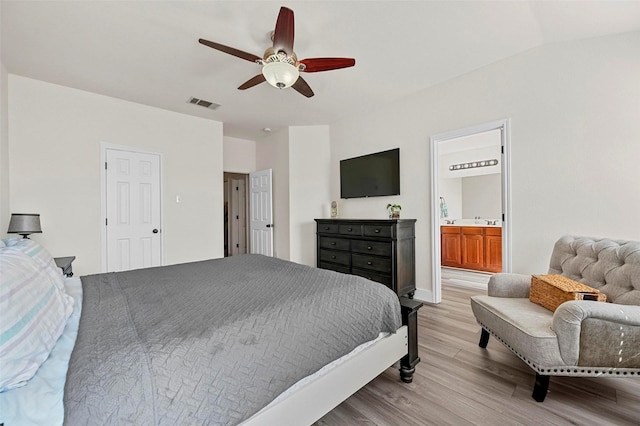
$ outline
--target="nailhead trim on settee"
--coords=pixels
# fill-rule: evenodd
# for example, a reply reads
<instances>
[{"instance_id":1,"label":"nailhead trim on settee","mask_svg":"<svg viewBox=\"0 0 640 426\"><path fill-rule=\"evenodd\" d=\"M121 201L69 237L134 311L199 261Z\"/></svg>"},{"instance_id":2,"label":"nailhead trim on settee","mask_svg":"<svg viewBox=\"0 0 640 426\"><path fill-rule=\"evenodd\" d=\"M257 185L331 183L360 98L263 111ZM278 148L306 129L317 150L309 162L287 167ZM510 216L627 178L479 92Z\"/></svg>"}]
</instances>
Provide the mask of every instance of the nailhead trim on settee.
<instances>
[{"instance_id":1,"label":"nailhead trim on settee","mask_svg":"<svg viewBox=\"0 0 640 426\"><path fill-rule=\"evenodd\" d=\"M542 375L571 376L591 377L604 375L626 377L640 376L640 369L624 368L597 368L589 367L583 368L579 366L558 366L546 368L542 368L521 354L512 347L483 324L479 322L480 326L492 335L495 339L499 341L513 353L531 367L536 372Z\"/></svg>"}]
</instances>

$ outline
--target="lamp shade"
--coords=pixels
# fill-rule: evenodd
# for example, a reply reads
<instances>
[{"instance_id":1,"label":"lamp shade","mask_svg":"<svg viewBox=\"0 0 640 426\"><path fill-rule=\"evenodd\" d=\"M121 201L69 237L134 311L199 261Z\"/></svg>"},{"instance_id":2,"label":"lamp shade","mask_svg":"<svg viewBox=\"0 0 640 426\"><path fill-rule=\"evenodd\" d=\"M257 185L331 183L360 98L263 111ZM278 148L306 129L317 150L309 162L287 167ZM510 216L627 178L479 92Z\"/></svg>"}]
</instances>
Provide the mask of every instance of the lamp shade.
<instances>
[{"instance_id":1,"label":"lamp shade","mask_svg":"<svg viewBox=\"0 0 640 426\"><path fill-rule=\"evenodd\" d=\"M270 62L263 65L262 73L269 84L277 88L283 89L292 86L297 80L299 76L299 71L297 67L287 62Z\"/></svg>"},{"instance_id":2,"label":"lamp shade","mask_svg":"<svg viewBox=\"0 0 640 426\"><path fill-rule=\"evenodd\" d=\"M33 233L42 233L39 214L31 214L13 213L11 217L9 227L7 233L13 233L23 235L23 237L27 238L27 236Z\"/></svg>"}]
</instances>

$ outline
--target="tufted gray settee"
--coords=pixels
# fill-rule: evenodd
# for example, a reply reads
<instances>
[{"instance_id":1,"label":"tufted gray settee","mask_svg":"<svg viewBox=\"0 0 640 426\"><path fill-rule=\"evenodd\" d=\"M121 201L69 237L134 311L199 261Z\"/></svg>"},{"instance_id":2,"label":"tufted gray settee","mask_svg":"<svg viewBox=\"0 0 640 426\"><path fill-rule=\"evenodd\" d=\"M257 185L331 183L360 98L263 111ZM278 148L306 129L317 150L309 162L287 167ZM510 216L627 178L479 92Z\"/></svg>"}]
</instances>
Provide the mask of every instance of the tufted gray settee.
<instances>
[{"instance_id":1,"label":"tufted gray settee","mask_svg":"<svg viewBox=\"0 0 640 426\"><path fill-rule=\"evenodd\" d=\"M486 348L490 334L494 336L537 373L532 397L542 403L547 393L550 376L640 376L640 242L565 236L555 242L548 274L560 274L598 289L607 295L607 303L588 301L571 301L562 303L554 313L528 300L531 276L526 275L503 273L493 275L489 282L487 295L471 297L472 310L482 329L479 347Z\"/></svg>"}]
</instances>

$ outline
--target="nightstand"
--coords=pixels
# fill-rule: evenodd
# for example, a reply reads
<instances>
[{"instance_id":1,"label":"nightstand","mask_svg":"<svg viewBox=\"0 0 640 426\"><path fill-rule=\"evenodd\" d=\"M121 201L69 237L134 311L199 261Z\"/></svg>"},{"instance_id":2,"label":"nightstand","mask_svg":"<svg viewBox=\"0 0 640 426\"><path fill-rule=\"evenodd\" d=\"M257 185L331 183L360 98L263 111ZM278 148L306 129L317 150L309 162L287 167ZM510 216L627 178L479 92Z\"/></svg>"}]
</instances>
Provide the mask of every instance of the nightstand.
<instances>
[{"instance_id":1,"label":"nightstand","mask_svg":"<svg viewBox=\"0 0 640 426\"><path fill-rule=\"evenodd\" d=\"M72 264L76 257L74 256L69 256L67 257L62 257L54 258L54 260L57 266L62 269L63 275L67 276L68 277L73 277Z\"/></svg>"}]
</instances>

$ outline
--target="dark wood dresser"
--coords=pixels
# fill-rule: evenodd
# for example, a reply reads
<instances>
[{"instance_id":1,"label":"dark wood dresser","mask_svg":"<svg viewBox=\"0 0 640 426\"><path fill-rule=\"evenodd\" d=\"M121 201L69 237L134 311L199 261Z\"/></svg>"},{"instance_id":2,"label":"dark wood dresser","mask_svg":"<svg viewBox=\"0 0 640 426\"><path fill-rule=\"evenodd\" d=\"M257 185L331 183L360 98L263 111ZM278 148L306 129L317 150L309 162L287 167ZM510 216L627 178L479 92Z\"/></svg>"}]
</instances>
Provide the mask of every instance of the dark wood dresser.
<instances>
[{"instance_id":1,"label":"dark wood dresser","mask_svg":"<svg viewBox=\"0 0 640 426\"><path fill-rule=\"evenodd\" d=\"M317 223L317 267L361 276L386 285L400 296L406 295L412 299L415 292L415 219L370 220L360 219L314 219Z\"/></svg>"}]
</instances>

